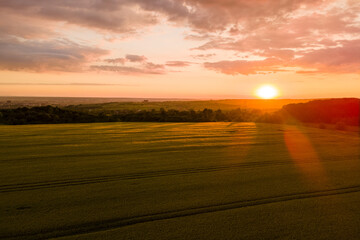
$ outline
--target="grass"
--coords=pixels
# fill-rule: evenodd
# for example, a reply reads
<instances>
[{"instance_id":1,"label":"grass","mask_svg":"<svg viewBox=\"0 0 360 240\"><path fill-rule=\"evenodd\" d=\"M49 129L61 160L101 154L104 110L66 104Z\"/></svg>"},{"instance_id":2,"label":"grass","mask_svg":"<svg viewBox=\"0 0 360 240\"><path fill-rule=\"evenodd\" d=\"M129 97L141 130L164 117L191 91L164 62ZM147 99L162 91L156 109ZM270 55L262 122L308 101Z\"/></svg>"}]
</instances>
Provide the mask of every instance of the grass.
<instances>
[{"instance_id":1,"label":"grass","mask_svg":"<svg viewBox=\"0 0 360 240\"><path fill-rule=\"evenodd\" d=\"M359 137L357 133L295 126L247 123L95 123L87 124L34 125L18 126L0 126L0 238L37 239L63 236L64 239L176 239L236 239L240 236L246 239L277 238L283 239L301 237L328 238L340 234L347 239L358 237L360 188ZM318 228L312 227L315 221Z\"/></svg>"}]
</instances>

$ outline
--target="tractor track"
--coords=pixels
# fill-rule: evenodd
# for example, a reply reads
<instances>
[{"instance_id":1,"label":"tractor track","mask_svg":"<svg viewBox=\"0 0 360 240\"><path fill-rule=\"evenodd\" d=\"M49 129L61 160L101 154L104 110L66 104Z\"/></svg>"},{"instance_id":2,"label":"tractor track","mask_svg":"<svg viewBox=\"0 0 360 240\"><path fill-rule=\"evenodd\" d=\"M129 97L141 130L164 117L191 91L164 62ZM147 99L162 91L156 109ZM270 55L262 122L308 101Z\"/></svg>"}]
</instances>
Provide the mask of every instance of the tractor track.
<instances>
[{"instance_id":1,"label":"tractor track","mask_svg":"<svg viewBox=\"0 0 360 240\"><path fill-rule=\"evenodd\" d=\"M66 226L55 228L50 228L32 232L14 233L0 236L1 239L21 239L26 240L55 238L69 236L74 236L82 234L86 234L104 231L142 223L146 223L155 221L171 219L196 215L216 212L242 208L289 201L337 195L360 192L360 185L358 185L332 189L280 195L256 199L235 201L226 203L195 207L169 211L136 216L125 218L116 218L70 226Z\"/></svg>"},{"instance_id":2,"label":"tractor track","mask_svg":"<svg viewBox=\"0 0 360 240\"><path fill-rule=\"evenodd\" d=\"M8 163L19 162L34 161L51 159L56 158L73 158L94 157L115 156L119 156L139 154L166 153L188 151L199 150L203 151L206 149L215 149L213 150L221 149L225 149L233 147L238 147L260 145L269 145L269 143L252 143L245 145L241 142L234 142L230 143L224 142L221 143L217 142L211 142L210 141L211 145L192 145L173 147L174 146L169 147L155 148L156 147L133 150L115 151L99 152L79 153L52 155L41 155L25 156L20 158L8 159L2 159L0 163Z\"/></svg>"},{"instance_id":3,"label":"tractor track","mask_svg":"<svg viewBox=\"0 0 360 240\"><path fill-rule=\"evenodd\" d=\"M80 185L102 183L118 181L143 179L150 178L192 174L216 172L221 171L226 171L257 168L276 166L294 164L290 161L262 161L260 162L253 162L232 164L213 166L189 168L175 169L164 170L144 172L137 173L121 174L98 176L94 177L80 178L66 179L50 181L26 183L10 184L0 185L0 193L5 193L23 191L27 191L41 189L45 189L61 187L68 187ZM350 161L354 161L351 159L340 159L335 158L333 159L328 159L324 162ZM313 164L313 161L309 161L308 162L304 162L301 164Z\"/></svg>"},{"instance_id":4,"label":"tractor track","mask_svg":"<svg viewBox=\"0 0 360 240\"><path fill-rule=\"evenodd\" d=\"M256 162L233 164L214 166L194 168L174 169L168 170L152 171L139 173L123 174L102 176L83 178L79 178L41 182L26 183L14 184L0 185L0 193L4 193L22 191L27 191L31 190L73 186L80 185L101 183L125 180L132 180L159 177L179 175L184 175L202 173L222 171L240 169L244 169L260 167L272 166L288 164L290 163L286 161L267 161L265 162Z\"/></svg>"},{"instance_id":5,"label":"tractor track","mask_svg":"<svg viewBox=\"0 0 360 240\"><path fill-rule=\"evenodd\" d=\"M232 164L213 166L189 168L164 170L143 172L138 173L120 174L99 176L93 177L81 178L65 179L59 180L38 182L26 183L10 184L0 185L0 193L5 193L23 191L27 191L41 189L47 189L61 187L67 187L81 185L103 183L118 181L143 179L150 178L194 174L236 170L257 168L275 166L294 164L290 161L262 161L260 162L253 162ZM340 159L334 158L336 159L327 159L325 162L348 161L345 159L338 160ZM301 164L311 164L315 162L309 161Z\"/></svg>"}]
</instances>

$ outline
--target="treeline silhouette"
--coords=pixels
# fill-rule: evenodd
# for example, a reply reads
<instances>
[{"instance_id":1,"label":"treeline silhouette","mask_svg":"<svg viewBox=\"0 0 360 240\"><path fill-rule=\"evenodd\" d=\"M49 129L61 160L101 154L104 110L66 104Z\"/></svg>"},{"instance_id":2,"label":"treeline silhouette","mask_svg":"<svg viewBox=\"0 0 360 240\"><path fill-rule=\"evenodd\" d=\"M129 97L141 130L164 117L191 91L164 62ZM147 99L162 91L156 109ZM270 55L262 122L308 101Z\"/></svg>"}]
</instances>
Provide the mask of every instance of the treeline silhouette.
<instances>
[{"instance_id":1,"label":"treeline silhouette","mask_svg":"<svg viewBox=\"0 0 360 240\"><path fill-rule=\"evenodd\" d=\"M262 113L258 110L238 109L224 112L220 110L214 111L210 109L206 109L199 111L190 110L186 111L172 110L174 109L167 110L163 109L157 110L130 110L103 112L93 114L82 112L63 109L51 106L44 107L36 107L28 108L24 107L15 109L6 109L0 110L0 123L13 125L28 124L66 123L107 122L115 122L119 121L130 122L205 122L228 121L244 122L245 121L256 121Z\"/></svg>"},{"instance_id":2,"label":"treeline silhouette","mask_svg":"<svg viewBox=\"0 0 360 240\"><path fill-rule=\"evenodd\" d=\"M35 107L29 108L25 107L13 109L4 109L0 110L0 123L7 124L15 125L28 124L42 124L65 123L74 123L97 122L98 118L85 113L66 110L57 107L47 106L42 107Z\"/></svg>"},{"instance_id":3,"label":"treeline silhouette","mask_svg":"<svg viewBox=\"0 0 360 240\"><path fill-rule=\"evenodd\" d=\"M218 110L214 111L206 108L201 111L201 110L196 111L194 110L181 111L173 109L166 110L162 108L163 109L157 110L145 110L133 111L129 110L121 111L113 111L110 115L121 121L126 121L130 122L134 121L147 122L208 122L231 121L241 122L248 121L254 121L260 116L261 112L257 110L242 109L238 109L227 111Z\"/></svg>"},{"instance_id":4,"label":"treeline silhouette","mask_svg":"<svg viewBox=\"0 0 360 240\"><path fill-rule=\"evenodd\" d=\"M222 121L235 122L255 122L278 123L313 123L336 124L341 123L347 125L359 126L360 103L360 99L352 98L346 99L337 99L315 100L305 103L301 103L285 105L281 110L273 113L263 113L259 110L245 109L238 109L225 111L206 109L197 111L193 110L182 111L173 109L167 110L163 109L157 110L131 110L109 111L97 113L69 110L51 106L26 108L8 109L0 110L0 123L5 124L36 124L59 123L116 122L120 121L127 122L218 122Z\"/></svg>"},{"instance_id":5,"label":"treeline silhouette","mask_svg":"<svg viewBox=\"0 0 360 240\"><path fill-rule=\"evenodd\" d=\"M297 121L307 123L318 123L333 124L342 123L348 125L359 126L360 117L360 99L352 98L344 98L342 99L334 99L314 100L306 103L302 103L285 105L280 112L274 114L275 118L279 118L279 114L283 122L295 122Z\"/></svg>"}]
</instances>

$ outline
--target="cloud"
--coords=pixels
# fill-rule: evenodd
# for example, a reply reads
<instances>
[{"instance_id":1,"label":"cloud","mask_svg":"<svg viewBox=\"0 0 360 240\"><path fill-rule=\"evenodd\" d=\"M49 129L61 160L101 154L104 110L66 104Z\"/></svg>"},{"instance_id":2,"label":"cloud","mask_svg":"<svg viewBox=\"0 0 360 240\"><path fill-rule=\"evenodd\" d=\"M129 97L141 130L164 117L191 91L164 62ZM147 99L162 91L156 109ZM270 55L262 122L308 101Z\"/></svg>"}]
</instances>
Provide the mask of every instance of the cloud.
<instances>
[{"instance_id":1,"label":"cloud","mask_svg":"<svg viewBox=\"0 0 360 240\"><path fill-rule=\"evenodd\" d=\"M193 55L191 56L195 59L198 59L205 60L210 58L216 56L216 54L211 53L209 54L201 54Z\"/></svg>"},{"instance_id":2,"label":"cloud","mask_svg":"<svg viewBox=\"0 0 360 240\"><path fill-rule=\"evenodd\" d=\"M287 68L294 68L303 69L296 72L303 74L326 73L360 73L360 40L346 40L344 41L340 41L341 45L337 47L332 47L305 52L303 56L296 58L268 58L264 60L254 61L241 60L235 61L230 61L208 62L204 63L205 68L226 74L232 74L230 75L241 74L245 75L263 73L270 73L282 71L286 71Z\"/></svg>"},{"instance_id":3,"label":"cloud","mask_svg":"<svg viewBox=\"0 0 360 240\"><path fill-rule=\"evenodd\" d=\"M26 39L44 39L55 36L56 34L53 29L53 28L47 25L44 25L42 21L36 20L32 18L14 15L6 13L1 13L2 21L0 21L0 37L14 36Z\"/></svg>"},{"instance_id":4,"label":"cloud","mask_svg":"<svg viewBox=\"0 0 360 240\"><path fill-rule=\"evenodd\" d=\"M122 58L104 59L104 65L96 65L90 62L107 54L105 50L72 42L61 42L61 38L71 39L71 36L64 36L65 32L59 28L74 25L105 34L113 34L114 38L140 33L149 27L158 24L169 23L173 26L187 27L185 39L189 41L201 41L201 45L195 49L205 53L191 56L195 59L205 61L204 66L208 69L228 74L252 74L281 71L288 67L302 68L299 72L344 73L357 71L358 57L354 50L358 50L357 42L360 38L360 1L356 0L230 0L105 0L0 0L0 11L2 18L7 20L0 23L0 68L9 70L52 71L83 71L90 65L100 70L127 73L164 73L167 67L184 67L189 63L181 61L169 61L164 64L151 63L145 56L129 54ZM236 57L245 55L259 57L264 60L251 61L240 58L233 61L228 60L213 62L208 60L216 55L208 52L213 50L232 51Z\"/></svg>"},{"instance_id":5,"label":"cloud","mask_svg":"<svg viewBox=\"0 0 360 240\"><path fill-rule=\"evenodd\" d=\"M287 18L291 13L301 9L318 8L323 3L332 1L316 0L300 0L296 1L290 0L277 0L273 1L255 0L210 0L188 0L184 2L192 8L187 17L189 23L192 27L201 30L212 31L223 31L230 27L232 32L246 32L257 28L261 28L266 24L280 22Z\"/></svg>"},{"instance_id":6,"label":"cloud","mask_svg":"<svg viewBox=\"0 0 360 240\"><path fill-rule=\"evenodd\" d=\"M215 49L232 50L242 52L246 51L251 52L259 52L264 54L263 56L268 57L268 51L277 50L289 50L298 51L304 48L317 48L335 46L337 45L337 41L354 37L359 38L360 30L359 18L357 12L360 11L360 4L357 6L349 6L346 8L335 7L322 13L311 13L301 16L294 16L281 22L276 22L269 23L259 28L250 29L249 33L241 33L237 36L227 37L222 36L210 37L208 41L196 49L203 50Z\"/></svg>"},{"instance_id":7,"label":"cloud","mask_svg":"<svg viewBox=\"0 0 360 240\"><path fill-rule=\"evenodd\" d=\"M283 71L282 68L282 61L272 58L267 59L258 61L243 61L245 60L230 61L208 62L204 63L204 67L221 73L234 75L237 74L241 74L245 75L263 73L270 73L279 71Z\"/></svg>"},{"instance_id":8,"label":"cloud","mask_svg":"<svg viewBox=\"0 0 360 240\"><path fill-rule=\"evenodd\" d=\"M223 35L211 36L208 41L196 49L206 51L215 49L219 50L232 51L266 59L259 61L242 60L228 61L208 62L204 64L205 68L228 74L252 74L283 71L288 67L300 69L297 73L307 74L308 73L359 73L359 57L360 25L360 20L358 12L360 12L360 1L324 1L323 7L319 9L314 8L302 9L295 9L287 13L287 16L280 21L265 24L261 27L256 26L247 33L240 31L235 35ZM276 63L268 59L277 59Z\"/></svg>"},{"instance_id":9,"label":"cloud","mask_svg":"<svg viewBox=\"0 0 360 240\"><path fill-rule=\"evenodd\" d=\"M107 63L113 64L117 64L119 63L123 65L127 62L137 63L146 62L147 60L148 59L144 56L129 54L128 53L125 57L121 58L104 59L103 61Z\"/></svg>"},{"instance_id":10,"label":"cloud","mask_svg":"<svg viewBox=\"0 0 360 240\"><path fill-rule=\"evenodd\" d=\"M148 59L144 56L136 55L127 54L129 55L126 55L125 59L126 57L126 61L127 60L131 62L143 62L147 60Z\"/></svg>"},{"instance_id":11,"label":"cloud","mask_svg":"<svg viewBox=\"0 0 360 240\"><path fill-rule=\"evenodd\" d=\"M35 86L33 85L38 86L130 86L129 84L125 84L107 83L85 83L87 82L81 83L35 83L17 82L3 82L5 83L0 82L0 85L14 85Z\"/></svg>"},{"instance_id":12,"label":"cloud","mask_svg":"<svg viewBox=\"0 0 360 240\"><path fill-rule=\"evenodd\" d=\"M157 17L151 12L138 9L136 1L124 0L99 1L87 0L70 1L52 0L13 0L15 1L0 0L0 11L18 16L22 16L31 17L38 20L58 22L78 25L84 27L121 33L128 32L136 32L139 27L143 27L157 23Z\"/></svg>"},{"instance_id":13,"label":"cloud","mask_svg":"<svg viewBox=\"0 0 360 240\"><path fill-rule=\"evenodd\" d=\"M39 41L35 40L31 41L23 41L13 38L8 38L4 39L0 39L0 70L21 71L29 71L40 72L51 71L74 72L80 72L85 70L88 63L104 55L108 54L108 51L102 49L80 45L68 40Z\"/></svg>"},{"instance_id":14,"label":"cloud","mask_svg":"<svg viewBox=\"0 0 360 240\"><path fill-rule=\"evenodd\" d=\"M124 58L120 58L106 59L103 61L108 64L96 65L92 65L90 68L91 70L109 72L113 72L117 73L130 75L149 74L164 74L166 73L165 69L165 65L161 64L156 64L152 62L149 62L145 56L139 55L127 54ZM117 65L119 62L122 66Z\"/></svg>"},{"instance_id":15,"label":"cloud","mask_svg":"<svg viewBox=\"0 0 360 240\"><path fill-rule=\"evenodd\" d=\"M161 68L155 68L150 66L140 67L119 66L110 65L95 65L91 66L91 69L97 71L114 72L123 74L127 75L156 74L164 74L164 73Z\"/></svg>"},{"instance_id":16,"label":"cloud","mask_svg":"<svg viewBox=\"0 0 360 240\"><path fill-rule=\"evenodd\" d=\"M360 40L348 40L341 42L341 46L337 47L317 50L306 54L302 57L298 59L294 60L294 65L300 66L306 69L313 69L312 71L304 72L299 73L316 73L314 72L323 73L360 73Z\"/></svg>"},{"instance_id":17,"label":"cloud","mask_svg":"<svg viewBox=\"0 0 360 240\"><path fill-rule=\"evenodd\" d=\"M144 0L113 0L105 1L83 0L74 1L48 0L0 0L0 8L4 11L23 16L30 16L44 20L62 22L92 28L117 32L124 32L135 31L140 27L157 24L162 18L166 18L170 22L189 26L195 30L215 31L224 30L231 25L232 32L238 32L238 28L245 29L254 29L270 22L282 21L290 13L300 9L314 8L325 2L328 3L332 1L328 0L300 0L296 1L290 0L277 0L273 1L255 0L210 0L158 0L154 1Z\"/></svg>"},{"instance_id":18,"label":"cloud","mask_svg":"<svg viewBox=\"0 0 360 240\"><path fill-rule=\"evenodd\" d=\"M160 71L166 68L165 67L165 66L161 64L157 64L150 62L146 62L144 66L146 67L144 68L151 70Z\"/></svg>"},{"instance_id":19,"label":"cloud","mask_svg":"<svg viewBox=\"0 0 360 240\"><path fill-rule=\"evenodd\" d=\"M126 64L124 63L128 60L125 58L115 58L113 59L105 59L104 61L108 63L115 64L119 63L122 64Z\"/></svg>"},{"instance_id":20,"label":"cloud","mask_svg":"<svg viewBox=\"0 0 360 240\"><path fill-rule=\"evenodd\" d=\"M91 65L91 69L96 71L113 72L130 75L153 74L164 74L168 72L167 67L186 67L193 63L185 61L168 61L164 64L158 64L151 62L144 56L127 54L124 58L105 59L104 62L111 64L95 65ZM117 65L117 63L123 64L121 66Z\"/></svg>"},{"instance_id":21,"label":"cloud","mask_svg":"<svg viewBox=\"0 0 360 240\"><path fill-rule=\"evenodd\" d=\"M192 64L191 62L183 61L167 61L166 64L166 66L175 67L186 67L191 65Z\"/></svg>"}]
</instances>

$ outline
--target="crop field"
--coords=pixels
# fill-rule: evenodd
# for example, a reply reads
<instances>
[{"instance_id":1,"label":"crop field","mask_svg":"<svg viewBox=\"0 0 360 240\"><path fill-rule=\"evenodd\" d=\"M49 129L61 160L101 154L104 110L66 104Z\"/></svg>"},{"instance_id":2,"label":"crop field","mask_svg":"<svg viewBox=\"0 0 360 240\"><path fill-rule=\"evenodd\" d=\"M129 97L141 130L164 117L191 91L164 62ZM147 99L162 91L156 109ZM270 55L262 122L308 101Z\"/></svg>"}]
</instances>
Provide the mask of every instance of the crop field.
<instances>
[{"instance_id":1,"label":"crop field","mask_svg":"<svg viewBox=\"0 0 360 240\"><path fill-rule=\"evenodd\" d=\"M275 111L281 109L285 105L293 103L302 103L310 101L311 99L240 99L227 100L214 100L192 101L163 101L133 102L112 102L93 104L83 104L67 107L70 109L76 110L97 112L98 111L106 111L129 110L151 110L153 109L158 110L162 108L166 110L173 109L182 111L191 109L196 110L202 110L205 108L216 110L220 109L223 110L233 110L238 108L247 109L256 109L264 111L269 112Z\"/></svg>"},{"instance_id":2,"label":"crop field","mask_svg":"<svg viewBox=\"0 0 360 240\"><path fill-rule=\"evenodd\" d=\"M146 239L357 239L360 235L360 176L359 133L286 125L245 123L224 123L103 123L46 125L0 126L0 239Z\"/></svg>"}]
</instances>

